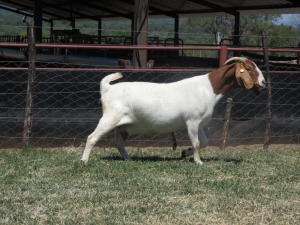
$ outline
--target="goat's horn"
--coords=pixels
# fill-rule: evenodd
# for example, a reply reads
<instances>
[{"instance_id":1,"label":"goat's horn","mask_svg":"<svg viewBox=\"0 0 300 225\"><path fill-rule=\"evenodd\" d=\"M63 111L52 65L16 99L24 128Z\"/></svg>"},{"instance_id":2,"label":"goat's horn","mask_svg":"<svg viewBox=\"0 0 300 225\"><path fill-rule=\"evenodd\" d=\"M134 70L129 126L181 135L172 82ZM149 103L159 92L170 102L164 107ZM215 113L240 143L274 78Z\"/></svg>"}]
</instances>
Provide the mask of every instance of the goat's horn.
<instances>
[{"instance_id":1,"label":"goat's horn","mask_svg":"<svg viewBox=\"0 0 300 225\"><path fill-rule=\"evenodd\" d=\"M247 58L243 57L233 57L229 59L223 64L225 65L229 63L236 62L243 62L247 60Z\"/></svg>"}]
</instances>

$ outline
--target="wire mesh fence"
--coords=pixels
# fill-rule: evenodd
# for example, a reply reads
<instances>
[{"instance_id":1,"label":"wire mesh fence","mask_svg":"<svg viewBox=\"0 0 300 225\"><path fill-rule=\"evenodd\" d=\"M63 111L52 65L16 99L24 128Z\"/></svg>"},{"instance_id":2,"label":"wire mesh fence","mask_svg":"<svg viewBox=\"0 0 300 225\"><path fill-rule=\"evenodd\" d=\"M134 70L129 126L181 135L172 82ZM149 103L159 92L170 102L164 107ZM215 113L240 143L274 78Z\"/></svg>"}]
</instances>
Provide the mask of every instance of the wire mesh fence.
<instances>
[{"instance_id":1,"label":"wire mesh fence","mask_svg":"<svg viewBox=\"0 0 300 225\"><path fill-rule=\"evenodd\" d=\"M72 69L62 68L48 69L37 69L33 87L32 129L30 134L29 145L35 147L47 147L80 146L84 145L87 137L95 128L102 114L100 102L99 85L102 78L114 71L108 70L86 69L82 68ZM245 90L237 89L227 94L217 105L210 123L205 129L210 145L219 145L224 121L224 113L227 97L233 98L233 103L228 134L227 145L263 144L266 123L267 89L263 90L259 96ZM299 68L283 67L272 67L271 75L272 91L272 112L270 138L270 144L298 144L300 140L300 73ZM1 148L21 148L22 144L28 71L24 68L1 68L0 73L0 120L1 128L0 132ZM206 73L208 70L200 69L196 71L176 70L147 70L143 71L127 70L123 72L124 76L123 81L171 82ZM125 145L139 147L150 146L157 147L172 146L172 134L165 134L151 137L138 136L130 137ZM178 146L190 146L186 131L176 131ZM111 133L98 143L98 146L108 147L113 146ZM263 72L265 69L260 67Z\"/></svg>"}]
</instances>

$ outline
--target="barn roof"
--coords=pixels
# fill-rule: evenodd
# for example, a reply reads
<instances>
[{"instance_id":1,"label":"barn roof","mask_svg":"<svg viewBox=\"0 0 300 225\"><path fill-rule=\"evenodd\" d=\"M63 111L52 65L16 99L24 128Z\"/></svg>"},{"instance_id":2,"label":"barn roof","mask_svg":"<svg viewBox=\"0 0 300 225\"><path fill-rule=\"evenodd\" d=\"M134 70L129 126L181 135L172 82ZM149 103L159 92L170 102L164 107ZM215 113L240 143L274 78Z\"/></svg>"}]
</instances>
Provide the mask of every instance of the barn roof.
<instances>
[{"instance_id":1,"label":"barn roof","mask_svg":"<svg viewBox=\"0 0 300 225\"><path fill-rule=\"evenodd\" d=\"M171 17L201 14L211 15L230 14L234 15L239 12L241 15L256 14L265 14L269 13L273 14L294 13L300 13L300 4L298 0L221 0L200 0L149 0L149 15L169 16ZM43 0L42 13L43 20L49 21L58 20L87 19L98 20L104 18L112 18L116 17L133 18L135 0L79 0ZM39 0L0 0L0 8L16 12L25 15L32 16L34 11L34 4Z\"/></svg>"}]
</instances>

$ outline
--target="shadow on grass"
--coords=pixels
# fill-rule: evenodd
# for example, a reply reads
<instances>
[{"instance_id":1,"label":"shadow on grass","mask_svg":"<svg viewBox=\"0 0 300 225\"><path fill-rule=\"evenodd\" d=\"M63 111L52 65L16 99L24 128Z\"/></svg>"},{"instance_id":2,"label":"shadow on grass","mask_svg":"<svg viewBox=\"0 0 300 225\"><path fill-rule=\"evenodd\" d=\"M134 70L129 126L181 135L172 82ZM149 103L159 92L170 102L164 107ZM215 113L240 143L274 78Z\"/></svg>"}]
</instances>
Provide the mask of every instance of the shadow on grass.
<instances>
[{"instance_id":1,"label":"shadow on grass","mask_svg":"<svg viewBox=\"0 0 300 225\"><path fill-rule=\"evenodd\" d=\"M174 161L178 161L185 160L183 161L193 162L193 158L191 157L187 158L175 157L171 157L151 156L133 156L135 157L131 157L132 162L133 161L146 162L161 162L165 161L167 162ZM236 164L240 164L245 161L242 159L231 158L213 157L209 157L207 158L202 158L200 159L204 162L224 162ZM120 156L108 156L106 157L101 157L100 160L115 161L124 161L124 159Z\"/></svg>"},{"instance_id":2,"label":"shadow on grass","mask_svg":"<svg viewBox=\"0 0 300 225\"><path fill-rule=\"evenodd\" d=\"M151 156L140 156L142 157L137 156L133 156L132 158L131 156L131 161L149 162L155 162L172 161L178 161L182 159L178 157L169 157ZM100 160L117 161L126 161L120 156L106 156L108 157L104 157L100 158Z\"/></svg>"},{"instance_id":3,"label":"shadow on grass","mask_svg":"<svg viewBox=\"0 0 300 225\"><path fill-rule=\"evenodd\" d=\"M220 161L236 164L240 164L244 162L244 159L229 158L213 157L210 157L206 158L202 158L202 161L205 162L215 162L213 161L219 162L217 161L222 162Z\"/></svg>"}]
</instances>

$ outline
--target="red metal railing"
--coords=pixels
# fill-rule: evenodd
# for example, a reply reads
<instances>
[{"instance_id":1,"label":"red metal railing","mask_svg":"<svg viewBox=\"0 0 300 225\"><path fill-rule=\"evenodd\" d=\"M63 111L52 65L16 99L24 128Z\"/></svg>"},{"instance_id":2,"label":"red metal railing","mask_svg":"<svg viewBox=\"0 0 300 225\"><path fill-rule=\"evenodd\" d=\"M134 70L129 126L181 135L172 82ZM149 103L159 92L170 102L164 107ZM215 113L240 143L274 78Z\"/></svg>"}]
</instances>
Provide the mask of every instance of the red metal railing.
<instances>
[{"instance_id":1,"label":"red metal railing","mask_svg":"<svg viewBox=\"0 0 300 225\"><path fill-rule=\"evenodd\" d=\"M152 50L157 51L161 50L170 51L196 50L219 51L219 64L222 65L227 59L228 52L246 52L244 51L253 52L263 52L263 47L231 47L223 45L221 46L140 46L108 45L101 45L67 44L51 44L37 43L35 48L42 48L46 49L49 48L72 49L91 49L96 50L94 49L105 50ZM278 52L295 53L297 57L298 66L299 63L300 48L270 48L267 50L271 53L272 52ZM23 43L0 43L0 47L7 48L12 48L10 47L19 48L27 48L29 44Z\"/></svg>"}]
</instances>

